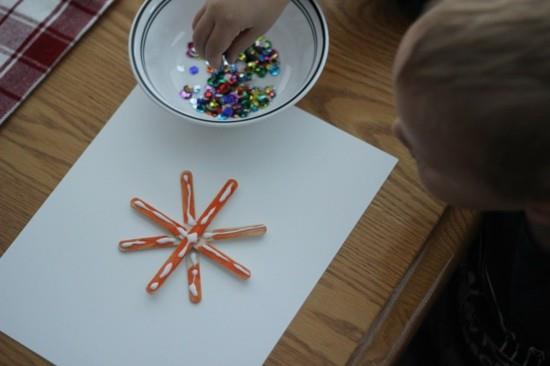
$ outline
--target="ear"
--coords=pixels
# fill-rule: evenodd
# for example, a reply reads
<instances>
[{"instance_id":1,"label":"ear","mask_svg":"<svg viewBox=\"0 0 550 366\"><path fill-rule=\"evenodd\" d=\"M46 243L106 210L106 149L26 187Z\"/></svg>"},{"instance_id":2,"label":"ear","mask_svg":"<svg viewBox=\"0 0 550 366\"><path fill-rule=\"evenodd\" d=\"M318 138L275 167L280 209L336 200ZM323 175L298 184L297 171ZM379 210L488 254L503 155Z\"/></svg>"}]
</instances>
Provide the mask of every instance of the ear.
<instances>
[{"instance_id":1,"label":"ear","mask_svg":"<svg viewBox=\"0 0 550 366\"><path fill-rule=\"evenodd\" d=\"M530 220L538 224L546 226L550 226L550 201L544 202L531 203L527 205L525 211Z\"/></svg>"}]
</instances>

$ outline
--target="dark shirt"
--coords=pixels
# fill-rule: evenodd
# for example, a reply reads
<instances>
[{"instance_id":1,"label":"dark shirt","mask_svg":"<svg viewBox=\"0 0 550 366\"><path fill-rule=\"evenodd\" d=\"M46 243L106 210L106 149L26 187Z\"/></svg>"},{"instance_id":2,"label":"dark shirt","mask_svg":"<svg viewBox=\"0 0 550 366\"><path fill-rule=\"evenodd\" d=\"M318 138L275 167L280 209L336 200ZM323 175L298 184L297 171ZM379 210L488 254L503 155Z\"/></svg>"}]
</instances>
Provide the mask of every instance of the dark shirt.
<instances>
[{"instance_id":1,"label":"dark shirt","mask_svg":"<svg viewBox=\"0 0 550 366\"><path fill-rule=\"evenodd\" d=\"M477 243L456 276L458 301L458 320L464 342L472 355L480 364L497 365L535 365L550 364L550 339L547 335L550 324L550 257L535 244L528 233L526 221L523 213L492 213L486 214Z\"/></svg>"},{"instance_id":2,"label":"dark shirt","mask_svg":"<svg viewBox=\"0 0 550 366\"><path fill-rule=\"evenodd\" d=\"M530 344L546 351L548 357L550 357L550 255L539 248L530 237L525 225L521 225L518 243L515 249L511 267L508 305L508 313L511 328L517 331L519 340L523 343Z\"/></svg>"},{"instance_id":3,"label":"dark shirt","mask_svg":"<svg viewBox=\"0 0 550 366\"><path fill-rule=\"evenodd\" d=\"M492 366L535 366L550 365L550 255L542 251L530 237L523 213L489 213L484 216L483 224L478 237L446 288L438 299L399 365Z\"/></svg>"}]
</instances>

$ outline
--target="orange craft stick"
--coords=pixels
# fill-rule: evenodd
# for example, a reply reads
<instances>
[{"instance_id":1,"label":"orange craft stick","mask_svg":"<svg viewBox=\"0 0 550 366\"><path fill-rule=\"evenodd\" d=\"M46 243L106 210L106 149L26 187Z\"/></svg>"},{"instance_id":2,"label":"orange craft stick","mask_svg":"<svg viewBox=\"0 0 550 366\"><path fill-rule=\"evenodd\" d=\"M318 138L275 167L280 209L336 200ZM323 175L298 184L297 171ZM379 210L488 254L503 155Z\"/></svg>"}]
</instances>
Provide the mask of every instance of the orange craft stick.
<instances>
[{"instance_id":1,"label":"orange craft stick","mask_svg":"<svg viewBox=\"0 0 550 366\"><path fill-rule=\"evenodd\" d=\"M171 236L156 236L152 237L148 237L124 240L119 242L119 249L123 252L129 252L163 248L174 247L178 245L180 240ZM265 225L251 225L253 226L238 227L222 229L218 229L211 232L205 232L200 240L198 245L205 241L209 243L213 240L225 240L248 237L259 236L265 234L266 230Z\"/></svg>"},{"instance_id":2,"label":"orange craft stick","mask_svg":"<svg viewBox=\"0 0 550 366\"><path fill-rule=\"evenodd\" d=\"M157 248L164 248L173 246L177 244L179 240L170 236L156 236L150 237L131 239L125 240L119 242L119 250L123 252L139 251Z\"/></svg>"},{"instance_id":3,"label":"orange craft stick","mask_svg":"<svg viewBox=\"0 0 550 366\"><path fill-rule=\"evenodd\" d=\"M201 240L210 243L213 241L221 241L249 237L260 236L266 233L267 229L265 225L253 225L251 226L247 226L213 230L212 232L207 231L202 235ZM124 240L119 243L119 249L124 252L137 251L149 249L164 248L177 246L180 243L178 239L168 236L156 236L152 237L140 238ZM178 237L182 237L182 233L180 230ZM186 228L181 227L179 228L188 231Z\"/></svg>"},{"instance_id":4,"label":"orange craft stick","mask_svg":"<svg viewBox=\"0 0 550 366\"><path fill-rule=\"evenodd\" d=\"M210 232L205 232L202 238L209 240L226 240L239 238L259 236L264 235L268 228L264 225L249 225L251 226L238 227L221 229L217 229Z\"/></svg>"},{"instance_id":5,"label":"orange craft stick","mask_svg":"<svg viewBox=\"0 0 550 366\"><path fill-rule=\"evenodd\" d=\"M151 205L147 203L143 200L139 198L133 198L131 201L131 206L140 212L154 221L159 225L167 230L175 236L180 238L184 237L187 233L185 229L178 223Z\"/></svg>"},{"instance_id":6,"label":"orange craft stick","mask_svg":"<svg viewBox=\"0 0 550 366\"><path fill-rule=\"evenodd\" d=\"M215 262L219 264L234 274L241 279L245 280L251 277L251 273L248 269L231 258L224 253L213 246L205 242L201 242L194 248Z\"/></svg>"},{"instance_id":7,"label":"orange craft stick","mask_svg":"<svg viewBox=\"0 0 550 366\"><path fill-rule=\"evenodd\" d=\"M193 177L191 171L184 171L181 175L180 180L182 196L183 222L186 227L195 224L195 205L194 194ZM192 303L200 303L202 296L202 291L200 277L200 267L197 254L191 251L190 256L190 263L187 270L188 286L189 298Z\"/></svg>"},{"instance_id":8,"label":"orange craft stick","mask_svg":"<svg viewBox=\"0 0 550 366\"><path fill-rule=\"evenodd\" d=\"M224 185L210 204L200 217L197 222L186 234L170 256L161 267L153 278L148 284L146 288L147 292L152 293L160 288L170 275L181 262L187 253L203 234L219 212L238 187L238 183L234 180L230 178Z\"/></svg>"},{"instance_id":9,"label":"orange craft stick","mask_svg":"<svg viewBox=\"0 0 550 366\"><path fill-rule=\"evenodd\" d=\"M202 297L202 293L200 275L200 266L196 252L190 252L190 260L187 272L189 294L189 298L192 303L199 303Z\"/></svg>"},{"instance_id":10,"label":"orange craft stick","mask_svg":"<svg viewBox=\"0 0 550 366\"><path fill-rule=\"evenodd\" d=\"M184 225L195 225L195 205L194 194L193 177L191 171L184 171L181 175L180 180L182 195L183 221Z\"/></svg>"}]
</instances>

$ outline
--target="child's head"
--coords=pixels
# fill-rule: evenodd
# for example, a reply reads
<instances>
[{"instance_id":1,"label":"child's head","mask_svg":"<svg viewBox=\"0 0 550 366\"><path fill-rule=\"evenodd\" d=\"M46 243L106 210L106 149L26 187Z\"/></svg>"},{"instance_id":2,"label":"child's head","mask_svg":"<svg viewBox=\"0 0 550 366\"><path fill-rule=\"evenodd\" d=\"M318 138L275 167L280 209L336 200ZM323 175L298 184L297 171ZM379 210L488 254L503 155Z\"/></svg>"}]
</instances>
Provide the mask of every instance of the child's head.
<instances>
[{"instance_id":1,"label":"child's head","mask_svg":"<svg viewBox=\"0 0 550 366\"><path fill-rule=\"evenodd\" d=\"M416 158L422 180L433 194L454 205L486 209L523 209L533 205L550 204L550 0L451 0L442 2L427 13L407 32L398 52L394 68L398 117L394 129Z\"/></svg>"}]
</instances>

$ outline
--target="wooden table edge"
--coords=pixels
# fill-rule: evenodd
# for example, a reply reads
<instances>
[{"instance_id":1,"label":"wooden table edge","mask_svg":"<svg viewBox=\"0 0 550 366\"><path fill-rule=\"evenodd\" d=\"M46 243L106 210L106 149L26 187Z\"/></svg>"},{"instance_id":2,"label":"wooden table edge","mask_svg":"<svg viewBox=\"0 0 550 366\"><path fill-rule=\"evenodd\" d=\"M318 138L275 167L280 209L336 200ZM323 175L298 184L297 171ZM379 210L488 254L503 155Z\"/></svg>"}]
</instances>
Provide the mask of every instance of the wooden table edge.
<instances>
[{"instance_id":1,"label":"wooden table edge","mask_svg":"<svg viewBox=\"0 0 550 366\"><path fill-rule=\"evenodd\" d=\"M401 353L413 337L440 291L441 291L456 268L478 229L481 218L481 213L448 206L426 240L421 250L409 267L387 303L378 315L348 360L347 365L390 365L397 361ZM400 319L404 313L408 315L403 323ZM426 281L424 276L431 276L434 281ZM389 346L385 345L386 339L392 339ZM411 310L410 303L414 304ZM444 260L439 259L443 256Z\"/></svg>"}]
</instances>

